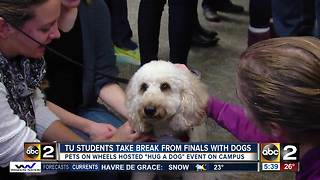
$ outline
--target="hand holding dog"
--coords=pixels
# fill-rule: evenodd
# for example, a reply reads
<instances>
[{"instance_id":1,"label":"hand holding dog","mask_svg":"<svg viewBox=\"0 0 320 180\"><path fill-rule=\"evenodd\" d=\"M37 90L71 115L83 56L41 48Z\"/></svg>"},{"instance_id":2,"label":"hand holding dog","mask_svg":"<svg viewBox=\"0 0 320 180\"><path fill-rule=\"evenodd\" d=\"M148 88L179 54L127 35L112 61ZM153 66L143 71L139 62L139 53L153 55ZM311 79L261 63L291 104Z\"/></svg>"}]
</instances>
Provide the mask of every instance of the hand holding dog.
<instances>
[{"instance_id":1,"label":"hand holding dog","mask_svg":"<svg viewBox=\"0 0 320 180\"><path fill-rule=\"evenodd\" d=\"M127 122L120 127L117 130L114 134L109 140L109 141L114 142L123 142L144 141L148 139L149 139L149 137L145 135L135 132L130 126L128 122Z\"/></svg>"},{"instance_id":2,"label":"hand holding dog","mask_svg":"<svg viewBox=\"0 0 320 180\"><path fill-rule=\"evenodd\" d=\"M101 140L110 139L116 132L117 130L118 129L111 125L112 124L101 123L91 122L88 128L89 138L92 140L97 141Z\"/></svg>"}]
</instances>

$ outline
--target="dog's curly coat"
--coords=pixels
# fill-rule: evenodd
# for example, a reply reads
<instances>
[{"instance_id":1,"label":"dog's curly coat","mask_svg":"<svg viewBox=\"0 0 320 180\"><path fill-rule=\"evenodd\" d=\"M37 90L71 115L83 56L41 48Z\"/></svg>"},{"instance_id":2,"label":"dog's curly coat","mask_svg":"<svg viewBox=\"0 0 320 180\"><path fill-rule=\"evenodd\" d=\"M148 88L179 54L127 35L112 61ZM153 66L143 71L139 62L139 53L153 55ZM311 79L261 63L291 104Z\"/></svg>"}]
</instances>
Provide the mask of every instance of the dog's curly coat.
<instances>
[{"instance_id":1,"label":"dog's curly coat","mask_svg":"<svg viewBox=\"0 0 320 180\"><path fill-rule=\"evenodd\" d=\"M206 86L193 74L189 71L177 67L172 63L164 61L151 61L151 62L141 67L132 77L126 90L127 98L127 105L129 113L131 127L137 132L146 133L153 133L157 137L172 134L174 135L178 132L182 132L190 130L192 127L202 123L206 117L206 109L208 98L208 94Z\"/></svg>"}]
</instances>

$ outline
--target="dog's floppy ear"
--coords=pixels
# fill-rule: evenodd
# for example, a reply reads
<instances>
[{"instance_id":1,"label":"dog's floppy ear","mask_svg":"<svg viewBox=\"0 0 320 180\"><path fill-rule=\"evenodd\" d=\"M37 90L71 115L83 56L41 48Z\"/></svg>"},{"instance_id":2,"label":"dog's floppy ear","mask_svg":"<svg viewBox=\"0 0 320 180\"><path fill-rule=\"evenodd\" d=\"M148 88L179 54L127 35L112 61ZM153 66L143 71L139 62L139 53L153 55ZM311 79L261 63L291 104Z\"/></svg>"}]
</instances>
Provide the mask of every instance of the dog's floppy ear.
<instances>
[{"instance_id":1,"label":"dog's floppy ear","mask_svg":"<svg viewBox=\"0 0 320 180\"><path fill-rule=\"evenodd\" d=\"M128 118L129 123L133 130L138 131L136 132L141 132L141 130L139 126L140 118L138 114L137 106L135 105L137 100L136 98L137 94L137 84L134 84L134 77L133 77L126 88L126 106L128 110L128 112L129 120Z\"/></svg>"},{"instance_id":2,"label":"dog's floppy ear","mask_svg":"<svg viewBox=\"0 0 320 180\"><path fill-rule=\"evenodd\" d=\"M184 82L184 83L181 95L181 105L180 110L181 110L180 114L182 115L182 122L186 125L184 126L190 128L194 126L199 125L205 120L206 116L206 110L207 106L208 98L209 97L207 88L195 75L188 71L183 71L184 75L188 78L186 78L187 82Z\"/></svg>"},{"instance_id":3,"label":"dog's floppy ear","mask_svg":"<svg viewBox=\"0 0 320 180\"><path fill-rule=\"evenodd\" d=\"M129 120L128 118L129 123L133 130L134 130L137 132L147 132L150 128L151 127L146 127L146 124L141 121L145 121L140 118L139 114L138 104L140 104L139 100L141 100L142 99L138 97L139 95L139 84L137 84L138 80L136 80L140 77L133 76L128 85L126 89L126 106L128 110L128 112Z\"/></svg>"}]
</instances>

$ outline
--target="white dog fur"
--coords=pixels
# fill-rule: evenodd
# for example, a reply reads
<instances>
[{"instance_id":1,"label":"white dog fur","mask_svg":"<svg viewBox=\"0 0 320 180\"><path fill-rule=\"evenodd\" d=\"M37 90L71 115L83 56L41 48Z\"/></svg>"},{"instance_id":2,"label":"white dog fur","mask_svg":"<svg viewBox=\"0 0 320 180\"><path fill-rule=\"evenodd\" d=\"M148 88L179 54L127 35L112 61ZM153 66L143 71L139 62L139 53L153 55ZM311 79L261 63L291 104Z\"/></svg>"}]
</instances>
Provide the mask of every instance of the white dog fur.
<instances>
[{"instance_id":1,"label":"white dog fur","mask_svg":"<svg viewBox=\"0 0 320 180\"><path fill-rule=\"evenodd\" d=\"M208 98L208 94L206 86L193 74L188 70L180 68L169 62L165 61L151 61L140 68L132 77L126 90L127 98L127 107L129 112L130 124L135 131L142 133L148 133L152 132L157 138L165 135L169 135L187 131L193 127L201 124L206 118L206 109Z\"/></svg>"},{"instance_id":2,"label":"white dog fur","mask_svg":"<svg viewBox=\"0 0 320 180\"><path fill-rule=\"evenodd\" d=\"M208 94L206 86L193 74L188 70L179 68L170 62L162 61L151 61L151 62L141 67L132 77L126 90L127 98L127 102L126 102L129 113L129 123L134 130L141 133L151 133L158 138L175 136L182 132L186 132L189 133L192 128L203 123L206 118L206 109L208 98ZM155 173L133 173L132 180L151 180L155 175ZM189 179L202 179L203 174L193 173L183 173L182 176L184 180ZM169 176L165 173L159 176L160 179L179 179L180 173L176 173Z\"/></svg>"}]
</instances>

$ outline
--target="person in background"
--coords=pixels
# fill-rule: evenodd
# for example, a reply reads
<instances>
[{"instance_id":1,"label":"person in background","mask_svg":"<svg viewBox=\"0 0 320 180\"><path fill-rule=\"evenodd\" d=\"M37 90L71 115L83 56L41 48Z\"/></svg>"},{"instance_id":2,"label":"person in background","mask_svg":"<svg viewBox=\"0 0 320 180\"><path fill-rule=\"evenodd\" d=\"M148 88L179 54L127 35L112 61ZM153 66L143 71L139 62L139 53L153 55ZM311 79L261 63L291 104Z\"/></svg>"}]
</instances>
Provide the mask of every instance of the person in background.
<instances>
[{"instance_id":1,"label":"person in background","mask_svg":"<svg viewBox=\"0 0 320 180\"><path fill-rule=\"evenodd\" d=\"M245 9L241 6L234 4L233 4L231 0L203 0L202 3L203 13L205 17L208 21L215 22L220 22L221 20L218 14L217 15L217 11L229 13L242 13L244 10Z\"/></svg>"},{"instance_id":2,"label":"person in background","mask_svg":"<svg viewBox=\"0 0 320 180\"><path fill-rule=\"evenodd\" d=\"M138 45L134 42L132 40L132 32L128 19L128 15L127 0L105 0L105 3L108 5L111 17L111 32L112 40L114 44L115 54L116 54L117 62L124 62L136 65L140 65L140 55Z\"/></svg>"},{"instance_id":3,"label":"person in background","mask_svg":"<svg viewBox=\"0 0 320 180\"><path fill-rule=\"evenodd\" d=\"M264 40L271 38L276 35L272 34L273 28L273 24L271 23L270 22L272 14L271 5L271 0L250 0L249 7L249 17L248 38L248 43L247 41L248 46L250 46L255 43Z\"/></svg>"},{"instance_id":4,"label":"person in background","mask_svg":"<svg viewBox=\"0 0 320 180\"><path fill-rule=\"evenodd\" d=\"M218 36L217 38L218 33L214 31L209 31L202 27L199 21L197 9L197 6L194 7L194 12L196 15L194 18L194 23L192 36L191 40L191 44L192 46L203 47L211 47L216 46L219 40Z\"/></svg>"},{"instance_id":5,"label":"person in background","mask_svg":"<svg viewBox=\"0 0 320 180\"><path fill-rule=\"evenodd\" d=\"M305 1L295 0L283 0L279 1L275 0L272 0L271 6L272 8L272 14L275 32L278 37L297 36L315 36L319 37L320 27L319 23L320 21L319 17L320 13L319 9L320 7L320 1L312 0Z\"/></svg>"},{"instance_id":6,"label":"person in background","mask_svg":"<svg viewBox=\"0 0 320 180\"><path fill-rule=\"evenodd\" d=\"M174 63L187 64L187 60L190 47L194 24L194 20L196 16L194 9L197 5L197 0L168 0L169 10L169 41L170 51L169 60ZM159 38L162 12L167 1L165 0L141 0L140 2L138 20L138 31L139 41L141 60L141 65L149 62L152 60L158 60Z\"/></svg>"}]
</instances>

